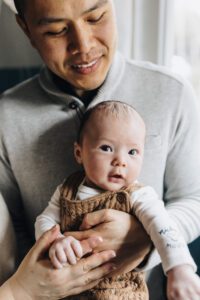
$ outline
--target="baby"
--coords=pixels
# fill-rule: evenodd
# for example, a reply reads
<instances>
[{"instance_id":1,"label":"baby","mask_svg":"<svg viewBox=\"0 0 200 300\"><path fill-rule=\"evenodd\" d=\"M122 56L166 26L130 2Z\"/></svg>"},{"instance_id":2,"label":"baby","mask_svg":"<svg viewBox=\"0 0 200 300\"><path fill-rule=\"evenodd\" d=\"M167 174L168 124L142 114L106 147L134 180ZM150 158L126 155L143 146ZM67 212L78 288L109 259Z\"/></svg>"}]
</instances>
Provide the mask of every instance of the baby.
<instances>
[{"instance_id":1,"label":"baby","mask_svg":"<svg viewBox=\"0 0 200 300\"><path fill-rule=\"evenodd\" d=\"M163 201L159 199L153 188L139 184L137 180L141 170L143 159L145 139L145 125L140 115L129 105L115 101L107 101L99 104L87 111L83 119L79 133L78 139L74 146L74 152L77 162L83 166L85 172L79 172L71 176L60 185L55 192L48 206L41 215L37 217L35 226L36 230L36 240L40 237L42 233L58 223L62 226L60 235L50 248L49 256L55 268L61 268L65 263L73 264L84 255L79 241L72 237L63 236L63 232L78 229L85 214L98 209L109 208L120 210L136 215L149 235L161 258L164 271L168 278L167 289L168 299L197 299L200 294L200 278L195 274L196 266L189 252L188 248L175 223L168 215L165 209ZM82 299L93 299L91 295L95 294L96 299L125 299L141 299L149 299L143 275L134 271L111 280L98 285L98 288L93 290L93 294L86 294ZM122 284L118 291L115 282ZM105 296L106 290L109 290L107 296ZM137 281L137 285L132 284Z\"/></svg>"}]
</instances>

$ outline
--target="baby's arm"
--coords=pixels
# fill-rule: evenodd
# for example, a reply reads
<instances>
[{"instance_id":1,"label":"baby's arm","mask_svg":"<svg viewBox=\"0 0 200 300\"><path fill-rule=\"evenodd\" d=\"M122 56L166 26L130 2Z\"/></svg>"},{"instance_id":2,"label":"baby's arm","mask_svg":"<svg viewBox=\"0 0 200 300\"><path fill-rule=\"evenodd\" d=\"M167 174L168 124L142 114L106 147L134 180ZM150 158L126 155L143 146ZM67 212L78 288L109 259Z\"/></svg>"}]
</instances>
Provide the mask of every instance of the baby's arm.
<instances>
[{"instance_id":1,"label":"baby's arm","mask_svg":"<svg viewBox=\"0 0 200 300\"><path fill-rule=\"evenodd\" d=\"M131 198L133 209L133 211L142 224L149 235L161 258L164 271L166 273L171 269L176 266L184 264L190 265L193 270L196 271L196 266L191 256L187 245L176 224L173 220L168 214L164 206L164 202L158 198L158 196L155 191L151 187L147 186L140 189L132 193Z\"/></svg>"},{"instance_id":2,"label":"baby's arm","mask_svg":"<svg viewBox=\"0 0 200 300\"><path fill-rule=\"evenodd\" d=\"M185 241L180 233L178 228L174 221L169 216L164 206L164 202L160 200L154 190L150 187L144 187L133 193L131 197L132 198L133 212L142 223L145 229L150 236L161 258L164 271L168 277L168 291L168 296L170 300L188 299L196 299L189 296L189 293L196 295L199 293L200 287L200 282L198 276L195 274L196 266L189 252L189 250ZM177 296L181 291L184 286L184 291L189 297L183 298ZM172 294L176 294L173 298Z\"/></svg>"},{"instance_id":3,"label":"baby's arm","mask_svg":"<svg viewBox=\"0 0 200 300\"><path fill-rule=\"evenodd\" d=\"M42 234L53 227L54 225L59 224L60 224L60 200L59 202L60 194L60 187L62 186L58 186L47 206L41 214L36 218L35 227L35 236L36 240L38 240Z\"/></svg>"},{"instance_id":4,"label":"baby's arm","mask_svg":"<svg viewBox=\"0 0 200 300\"><path fill-rule=\"evenodd\" d=\"M80 242L71 236L67 237L60 232L57 238L51 246L49 250L49 256L52 263L54 267L60 269L63 265L67 263L71 264L75 264L78 259L82 257L83 253L82 248ZM35 227L35 232L36 240L45 232L57 224L60 224L60 186L58 186L50 201L44 211L36 218Z\"/></svg>"}]
</instances>

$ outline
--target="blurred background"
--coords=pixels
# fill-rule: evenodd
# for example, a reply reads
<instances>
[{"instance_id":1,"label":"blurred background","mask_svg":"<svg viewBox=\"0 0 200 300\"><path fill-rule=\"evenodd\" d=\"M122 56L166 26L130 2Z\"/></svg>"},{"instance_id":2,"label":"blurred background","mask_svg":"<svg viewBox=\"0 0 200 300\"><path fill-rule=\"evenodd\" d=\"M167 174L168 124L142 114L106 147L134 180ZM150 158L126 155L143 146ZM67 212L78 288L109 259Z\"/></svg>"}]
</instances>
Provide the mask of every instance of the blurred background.
<instances>
[{"instance_id":1,"label":"blurred background","mask_svg":"<svg viewBox=\"0 0 200 300\"><path fill-rule=\"evenodd\" d=\"M200 4L200 0L124 0L114 0L116 4L116 10L119 33L119 49L126 56L132 59L150 61L157 64L164 65L189 80L193 86L200 101ZM27 39L16 23L14 9L12 0L0 0L0 93L27 78L37 73L40 68L42 63L39 56L30 45ZM200 238L190 245L190 249L199 267L198 271L200 275Z\"/></svg>"}]
</instances>

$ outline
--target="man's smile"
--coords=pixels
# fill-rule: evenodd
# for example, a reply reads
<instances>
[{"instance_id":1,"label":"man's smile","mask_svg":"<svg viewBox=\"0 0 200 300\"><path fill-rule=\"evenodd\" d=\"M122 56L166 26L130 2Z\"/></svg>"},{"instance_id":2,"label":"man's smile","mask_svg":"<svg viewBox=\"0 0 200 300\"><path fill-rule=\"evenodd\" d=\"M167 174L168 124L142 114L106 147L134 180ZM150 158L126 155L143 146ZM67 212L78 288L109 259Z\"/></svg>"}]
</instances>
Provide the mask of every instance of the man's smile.
<instances>
[{"instance_id":1,"label":"man's smile","mask_svg":"<svg viewBox=\"0 0 200 300\"><path fill-rule=\"evenodd\" d=\"M89 62L79 62L71 65L71 68L82 75L86 75L90 73L95 71L98 67L100 63L100 58L96 58L98 59L95 59Z\"/></svg>"}]
</instances>

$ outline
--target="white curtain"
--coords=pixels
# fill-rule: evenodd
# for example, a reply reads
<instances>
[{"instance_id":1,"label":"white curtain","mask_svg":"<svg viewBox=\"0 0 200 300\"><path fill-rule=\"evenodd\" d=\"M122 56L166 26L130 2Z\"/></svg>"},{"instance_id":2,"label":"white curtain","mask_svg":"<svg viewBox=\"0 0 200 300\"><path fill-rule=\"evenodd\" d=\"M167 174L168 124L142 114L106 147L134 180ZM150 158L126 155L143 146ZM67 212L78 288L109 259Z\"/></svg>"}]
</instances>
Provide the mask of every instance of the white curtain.
<instances>
[{"instance_id":1,"label":"white curtain","mask_svg":"<svg viewBox=\"0 0 200 300\"><path fill-rule=\"evenodd\" d=\"M125 56L130 58L132 55L132 50L133 24L133 18L134 14L133 10L134 6L134 0L114 0L116 11L119 36L118 47L119 49Z\"/></svg>"},{"instance_id":2,"label":"white curtain","mask_svg":"<svg viewBox=\"0 0 200 300\"><path fill-rule=\"evenodd\" d=\"M15 6L13 0L3 0L4 3L6 3L10 8L12 10L15 12L16 12ZM2 1L2 0L0 0L1 3Z\"/></svg>"},{"instance_id":3,"label":"white curtain","mask_svg":"<svg viewBox=\"0 0 200 300\"><path fill-rule=\"evenodd\" d=\"M118 0L114 0L116 5L117 19L119 31L119 49L127 56L137 60L145 60L160 64L165 64L166 66L172 53L173 41L172 43L173 35L173 10L174 0L124 0L126 1Z\"/></svg>"}]
</instances>

